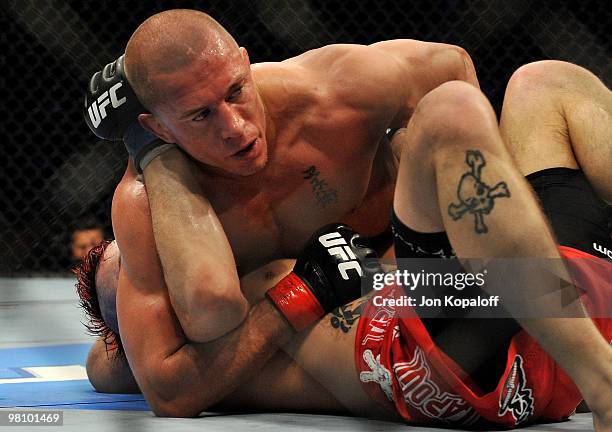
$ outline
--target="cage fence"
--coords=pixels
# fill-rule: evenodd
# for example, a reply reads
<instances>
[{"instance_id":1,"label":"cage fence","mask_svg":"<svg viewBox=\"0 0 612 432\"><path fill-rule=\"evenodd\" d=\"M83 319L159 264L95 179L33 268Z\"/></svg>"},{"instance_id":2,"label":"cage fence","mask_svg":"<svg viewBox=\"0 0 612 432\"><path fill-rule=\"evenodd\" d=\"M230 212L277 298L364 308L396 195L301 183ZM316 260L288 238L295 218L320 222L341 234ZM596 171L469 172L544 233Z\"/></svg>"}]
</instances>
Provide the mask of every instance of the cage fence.
<instances>
[{"instance_id":1,"label":"cage fence","mask_svg":"<svg viewBox=\"0 0 612 432\"><path fill-rule=\"evenodd\" d=\"M473 58L483 90L499 113L507 79L520 65L536 60L551 58L570 61L588 68L610 86L612 78L611 9L608 2L587 0L581 2L563 1L541 2L522 0L349 1L332 0L116 1L93 2L73 0L14 0L4 2L0 17L3 29L1 45L3 103L2 110L2 142L0 181L0 276L49 274L67 271L70 264L68 246L72 229L81 217L92 216L100 220L106 228L106 236L111 237L110 210L113 191L125 168L127 156L121 144L99 141L89 132L82 118L83 89L92 73L121 54L132 32L147 17L162 10L180 7L203 10L221 22L248 51L253 62L281 60L310 49L333 43L354 43L367 44L386 39L409 38L457 44L465 48Z\"/></svg>"}]
</instances>

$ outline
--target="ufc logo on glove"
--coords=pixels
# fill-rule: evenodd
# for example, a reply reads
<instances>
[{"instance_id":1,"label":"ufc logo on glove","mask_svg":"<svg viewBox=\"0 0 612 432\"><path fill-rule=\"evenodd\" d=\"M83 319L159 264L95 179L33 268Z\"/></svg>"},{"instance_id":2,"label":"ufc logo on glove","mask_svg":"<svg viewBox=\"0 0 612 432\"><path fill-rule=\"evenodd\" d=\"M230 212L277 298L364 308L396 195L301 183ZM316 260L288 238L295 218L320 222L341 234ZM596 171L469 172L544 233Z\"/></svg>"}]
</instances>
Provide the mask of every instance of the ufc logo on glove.
<instances>
[{"instance_id":1,"label":"ufc logo on glove","mask_svg":"<svg viewBox=\"0 0 612 432\"><path fill-rule=\"evenodd\" d=\"M356 271L360 277L364 274L356 256L348 245L345 239L337 232L333 232L322 235L318 238L319 242L325 247L330 255L338 257L344 261L338 264L338 269L344 280L350 279L347 273L351 269Z\"/></svg>"},{"instance_id":2,"label":"ufc logo on glove","mask_svg":"<svg viewBox=\"0 0 612 432\"><path fill-rule=\"evenodd\" d=\"M100 95L97 100L92 103L88 108L88 114L95 129L100 125L101 121L107 117L106 106L110 103L113 108L117 108L126 102L126 96L119 99L117 97L117 92L123 84L123 82L118 82L107 91Z\"/></svg>"}]
</instances>

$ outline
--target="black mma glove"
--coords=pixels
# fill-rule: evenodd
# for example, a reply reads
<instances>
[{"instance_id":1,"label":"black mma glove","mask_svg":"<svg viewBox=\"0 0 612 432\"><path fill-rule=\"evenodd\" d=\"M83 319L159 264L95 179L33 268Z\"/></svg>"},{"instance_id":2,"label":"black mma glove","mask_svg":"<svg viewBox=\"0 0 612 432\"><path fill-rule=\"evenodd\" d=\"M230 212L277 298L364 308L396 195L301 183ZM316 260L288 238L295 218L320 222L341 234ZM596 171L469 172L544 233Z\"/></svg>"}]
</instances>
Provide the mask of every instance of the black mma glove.
<instances>
[{"instance_id":1,"label":"black mma glove","mask_svg":"<svg viewBox=\"0 0 612 432\"><path fill-rule=\"evenodd\" d=\"M127 80L124 69L124 54L115 61L106 65L103 70L95 73L91 79L85 97L84 116L87 124L94 134L102 139L113 141L123 140L128 152L134 160L137 169L140 173L152 159L175 146L175 144L168 144L143 128L138 121L138 115L147 111L139 101Z\"/></svg>"},{"instance_id":2,"label":"black mma glove","mask_svg":"<svg viewBox=\"0 0 612 432\"><path fill-rule=\"evenodd\" d=\"M275 286L267 291L266 295L276 306L295 329L300 331L333 309L361 297L361 283L370 273L381 270L376 261L377 256L374 250L369 247L366 239L345 225L331 224L322 228L313 235L304 250L299 256L292 272L284 278ZM372 258L366 265L363 261Z\"/></svg>"}]
</instances>

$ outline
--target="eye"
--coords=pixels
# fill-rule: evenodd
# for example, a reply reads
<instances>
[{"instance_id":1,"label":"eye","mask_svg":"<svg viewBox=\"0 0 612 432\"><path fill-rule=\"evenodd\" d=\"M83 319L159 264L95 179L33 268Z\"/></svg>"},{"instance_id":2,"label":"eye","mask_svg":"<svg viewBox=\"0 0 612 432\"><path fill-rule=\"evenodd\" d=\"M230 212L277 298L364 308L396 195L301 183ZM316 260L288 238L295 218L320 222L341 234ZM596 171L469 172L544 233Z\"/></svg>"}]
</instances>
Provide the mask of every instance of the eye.
<instances>
[{"instance_id":1,"label":"eye","mask_svg":"<svg viewBox=\"0 0 612 432\"><path fill-rule=\"evenodd\" d=\"M243 87L241 86L236 89L229 95L228 100L234 100L238 98L242 93L242 89Z\"/></svg>"},{"instance_id":2,"label":"eye","mask_svg":"<svg viewBox=\"0 0 612 432\"><path fill-rule=\"evenodd\" d=\"M210 113L210 109L205 109L201 111L191 120L197 122L202 121L207 118Z\"/></svg>"}]
</instances>

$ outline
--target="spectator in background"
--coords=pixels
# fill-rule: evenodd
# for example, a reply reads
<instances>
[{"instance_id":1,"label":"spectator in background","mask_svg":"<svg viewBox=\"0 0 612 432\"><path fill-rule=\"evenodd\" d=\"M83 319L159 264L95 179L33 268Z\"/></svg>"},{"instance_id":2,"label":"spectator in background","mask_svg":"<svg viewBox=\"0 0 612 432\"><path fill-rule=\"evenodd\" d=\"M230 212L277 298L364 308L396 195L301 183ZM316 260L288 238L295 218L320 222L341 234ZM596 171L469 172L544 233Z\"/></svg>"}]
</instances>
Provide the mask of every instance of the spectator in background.
<instances>
[{"instance_id":1,"label":"spectator in background","mask_svg":"<svg viewBox=\"0 0 612 432\"><path fill-rule=\"evenodd\" d=\"M70 246L71 250L71 259L73 264L76 264L84 258L91 249L101 243L105 236L104 233L104 227L98 220L90 216L78 220L74 226L71 236L71 242Z\"/></svg>"}]
</instances>

